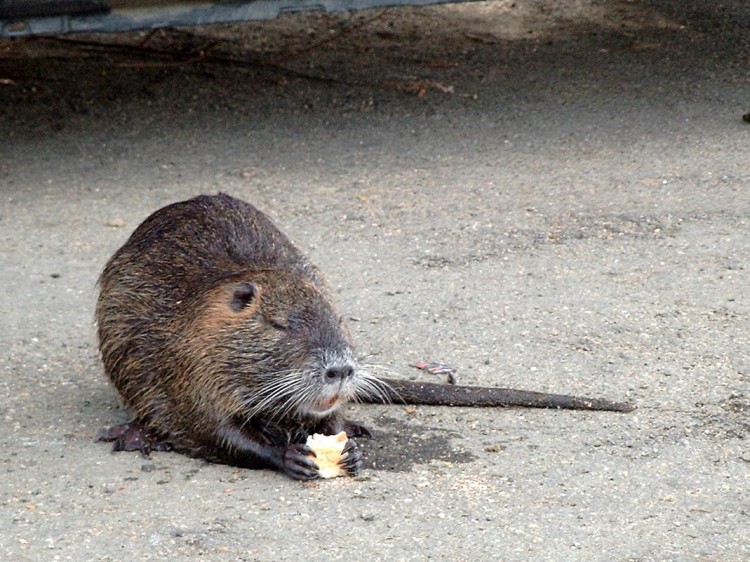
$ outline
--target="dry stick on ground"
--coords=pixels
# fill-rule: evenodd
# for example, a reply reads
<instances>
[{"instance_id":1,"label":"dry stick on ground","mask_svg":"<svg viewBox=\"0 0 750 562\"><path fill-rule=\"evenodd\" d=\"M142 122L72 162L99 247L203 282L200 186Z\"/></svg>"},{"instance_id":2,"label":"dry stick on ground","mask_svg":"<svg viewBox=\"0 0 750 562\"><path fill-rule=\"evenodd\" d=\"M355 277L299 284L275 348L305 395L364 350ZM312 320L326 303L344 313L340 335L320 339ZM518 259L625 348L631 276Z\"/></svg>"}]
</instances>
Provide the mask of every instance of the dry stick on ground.
<instances>
[{"instance_id":1,"label":"dry stick on ground","mask_svg":"<svg viewBox=\"0 0 750 562\"><path fill-rule=\"evenodd\" d=\"M158 30L152 31L137 45L93 41L60 37L41 37L36 40L63 43L79 47L83 50L91 49L95 51L112 52L119 52L126 55L145 54L166 59L162 63L144 62L127 65L139 67L169 66L212 61L243 67L249 64L273 68L286 74L302 79L327 83L332 83L355 87L371 87L373 84L317 75L304 72L287 67L283 63L312 52L328 44L337 41L385 15L390 10L386 8L373 17L365 19L335 35L313 44L305 48L269 62L259 61L210 51L221 43L212 41L199 46L193 51L173 51L146 46ZM380 88L404 92L422 96L429 90L437 90L443 93L452 94L453 88L431 80L415 80L403 81L387 80L376 84ZM190 32L179 31L181 34L196 37L200 37Z\"/></svg>"},{"instance_id":2,"label":"dry stick on ground","mask_svg":"<svg viewBox=\"0 0 750 562\"><path fill-rule=\"evenodd\" d=\"M63 43L78 46L84 48L92 48L97 50L118 51L125 53L145 53L168 57L183 62L192 62L192 57L179 59L179 55L191 54L189 52L171 51L147 46L156 34L163 31L163 29L153 29L136 45L102 42L62 37L48 36L36 38L34 40ZM314 51L328 44L338 41L374 21L383 17L390 10L386 7L376 15L361 21L328 38L264 64L280 67L283 63ZM240 62L232 57L218 56L208 51L218 45L220 41L213 40L197 46L193 51L193 56L202 59L208 58L214 60L223 61ZM198 34L166 27L176 34L193 38L201 38Z\"/></svg>"},{"instance_id":3,"label":"dry stick on ground","mask_svg":"<svg viewBox=\"0 0 750 562\"><path fill-rule=\"evenodd\" d=\"M152 56L168 59L172 64L189 63L206 58L206 51L219 43L216 41L202 45L190 52L184 50L180 51L159 49L146 46L145 41L135 45L123 43L111 43L69 38L63 37L51 37L41 37L39 40L66 44L74 46L85 52L90 50L95 52L118 53L125 55L141 55L146 54Z\"/></svg>"}]
</instances>

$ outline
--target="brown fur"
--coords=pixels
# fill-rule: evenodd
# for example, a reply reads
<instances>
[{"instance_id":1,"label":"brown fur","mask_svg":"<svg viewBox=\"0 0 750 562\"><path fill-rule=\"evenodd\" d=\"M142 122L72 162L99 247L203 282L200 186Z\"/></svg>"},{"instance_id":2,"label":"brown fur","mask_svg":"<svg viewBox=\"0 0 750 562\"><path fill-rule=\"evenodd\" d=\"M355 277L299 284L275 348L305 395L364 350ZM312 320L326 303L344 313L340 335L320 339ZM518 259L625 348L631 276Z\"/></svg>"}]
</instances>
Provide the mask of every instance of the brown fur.
<instances>
[{"instance_id":1,"label":"brown fur","mask_svg":"<svg viewBox=\"0 0 750 562\"><path fill-rule=\"evenodd\" d=\"M334 434L345 430L350 437L369 435L366 429L343 418L338 409L349 400L466 406L513 406L631 411L632 405L603 400L507 389L463 387L378 379L359 368L352 355L348 334L335 311L321 274L263 213L247 203L221 194L199 197L162 208L146 219L108 262L99 281L100 291L96 312L100 350L106 372L134 417L132 422L110 428L102 438L115 441L115 448L129 450L174 449L204 458L249 467L267 467L281 470L293 478L310 479L319 475L305 439L312 433ZM361 452L350 438L344 457L345 468L355 475L361 466Z\"/></svg>"},{"instance_id":2,"label":"brown fur","mask_svg":"<svg viewBox=\"0 0 750 562\"><path fill-rule=\"evenodd\" d=\"M357 396L368 386L365 376L356 369L346 332L341 326L320 273L261 212L250 205L222 194L200 197L163 208L147 219L108 263L100 279L100 294L96 311L100 349L106 371L135 420L108 433L119 448L147 451L152 447L171 448L205 458L247 466L273 467L299 478L315 477L315 468L300 458L309 453L302 444L309 433L338 431L346 427L353 436L365 431L341 418L337 406ZM352 444L349 453L352 472L359 469L359 455ZM269 403L258 405L253 396L267 397ZM350 372L348 376L329 375L339 369ZM277 384L280 388L270 396L268 387ZM321 414L330 404L335 407Z\"/></svg>"}]
</instances>

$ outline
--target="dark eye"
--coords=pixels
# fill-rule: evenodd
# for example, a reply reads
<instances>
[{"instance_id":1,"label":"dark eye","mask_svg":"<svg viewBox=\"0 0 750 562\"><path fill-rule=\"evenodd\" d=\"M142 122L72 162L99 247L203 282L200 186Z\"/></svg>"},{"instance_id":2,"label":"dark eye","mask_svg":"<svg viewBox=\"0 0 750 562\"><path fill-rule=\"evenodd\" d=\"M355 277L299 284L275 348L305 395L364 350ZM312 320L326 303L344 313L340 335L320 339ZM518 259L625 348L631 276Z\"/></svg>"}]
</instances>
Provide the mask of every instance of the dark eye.
<instances>
[{"instance_id":1,"label":"dark eye","mask_svg":"<svg viewBox=\"0 0 750 562\"><path fill-rule=\"evenodd\" d=\"M246 283L241 283L235 286L230 303L230 308L235 312L240 312L242 311L252 304L255 299L258 292L257 286L254 283L248 282Z\"/></svg>"}]
</instances>

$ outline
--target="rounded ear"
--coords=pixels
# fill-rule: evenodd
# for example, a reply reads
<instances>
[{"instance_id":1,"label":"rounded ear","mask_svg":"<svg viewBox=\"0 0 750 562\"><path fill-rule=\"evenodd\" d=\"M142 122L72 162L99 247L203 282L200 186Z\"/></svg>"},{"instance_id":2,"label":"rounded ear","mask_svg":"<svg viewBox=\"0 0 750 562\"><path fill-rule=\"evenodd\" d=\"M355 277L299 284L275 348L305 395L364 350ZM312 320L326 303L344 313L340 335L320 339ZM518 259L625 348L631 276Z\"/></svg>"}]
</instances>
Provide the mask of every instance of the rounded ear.
<instances>
[{"instance_id":1,"label":"rounded ear","mask_svg":"<svg viewBox=\"0 0 750 562\"><path fill-rule=\"evenodd\" d=\"M235 312L240 312L249 306L253 301L258 293L258 288L253 282L243 282L234 286L232 296L229 304L231 309Z\"/></svg>"}]
</instances>

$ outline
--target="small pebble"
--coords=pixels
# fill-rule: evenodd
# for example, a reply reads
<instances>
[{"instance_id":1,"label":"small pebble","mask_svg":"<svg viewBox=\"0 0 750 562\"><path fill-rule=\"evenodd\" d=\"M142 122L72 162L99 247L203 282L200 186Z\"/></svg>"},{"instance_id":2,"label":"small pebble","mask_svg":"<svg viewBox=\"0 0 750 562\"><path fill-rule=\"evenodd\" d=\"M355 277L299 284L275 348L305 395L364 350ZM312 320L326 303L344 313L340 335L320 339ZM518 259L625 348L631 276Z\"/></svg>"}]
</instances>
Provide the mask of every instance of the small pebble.
<instances>
[{"instance_id":1,"label":"small pebble","mask_svg":"<svg viewBox=\"0 0 750 562\"><path fill-rule=\"evenodd\" d=\"M113 228L121 228L125 226L126 224L125 220L121 218L114 218L105 222L105 226Z\"/></svg>"}]
</instances>

